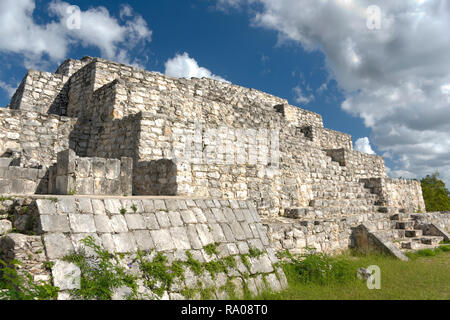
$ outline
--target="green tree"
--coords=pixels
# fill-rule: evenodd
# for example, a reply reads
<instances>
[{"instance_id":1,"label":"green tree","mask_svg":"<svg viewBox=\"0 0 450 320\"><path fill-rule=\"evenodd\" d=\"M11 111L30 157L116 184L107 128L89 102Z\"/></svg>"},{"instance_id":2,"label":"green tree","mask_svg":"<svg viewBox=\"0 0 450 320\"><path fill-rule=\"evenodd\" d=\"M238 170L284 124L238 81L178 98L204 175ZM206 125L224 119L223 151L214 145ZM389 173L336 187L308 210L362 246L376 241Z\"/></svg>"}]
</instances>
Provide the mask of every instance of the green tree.
<instances>
[{"instance_id":1,"label":"green tree","mask_svg":"<svg viewBox=\"0 0 450 320\"><path fill-rule=\"evenodd\" d=\"M449 192L446 188L445 183L439 179L439 173L435 171L435 173L426 177L421 180L421 185L427 212L446 211L450 211L450 203Z\"/></svg>"}]
</instances>

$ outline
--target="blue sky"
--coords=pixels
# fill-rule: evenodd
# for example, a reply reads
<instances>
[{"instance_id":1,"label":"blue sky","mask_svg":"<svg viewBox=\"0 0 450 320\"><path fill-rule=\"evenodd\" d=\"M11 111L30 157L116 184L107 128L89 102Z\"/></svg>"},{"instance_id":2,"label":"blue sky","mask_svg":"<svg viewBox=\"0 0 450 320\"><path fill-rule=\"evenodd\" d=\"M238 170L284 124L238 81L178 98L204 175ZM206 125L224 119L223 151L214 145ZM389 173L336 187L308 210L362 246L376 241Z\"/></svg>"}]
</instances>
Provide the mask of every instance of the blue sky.
<instances>
[{"instance_id":1,"label":"blue sky","mask_svg":"<svg viewBox=\"0 0 450 320\"><path fill-rule=\"evenodd\" d=\"M66 57L78 59L87 55L135 63L148 70L166 72L166 62L186 52L199 66L235 84L260 90L288 99L290 103L323 115L325 127L351 134L354 142L360 138L369 137L372 149L378 154L386 156L386 163L396 176L418 177L438 169L450 179L450 166L448 152L441 152L450 138L448 126L438 130L439 139L431 141L426 134L437 120L428 119L427 106L439 99L441 116L446 116L449 107L435 91L413 87L432 81L435 88L446 88L449 79L443 75L438 77L433 66L416 60L423 52L405 55L397 43L403 43L405 48L416 45L408 33L409 25L418 25L416 20L400 20L406 13L420 10L432 20L441 19L447 23L448 15L435 17L435 8L441 1L404 0L404 5L392 6L386 1L331 0L318 3L310 0L204 0L182 1L178 0L128 1L82 1L0 0L0 10L14 12L25 21L9 32L1 30L4 19L0 19L0 41L7 44L0 44L0 107L8 104L10 94L30 68L53 72ZM96 37L95 20L91 30L87 15L82 16L88 27L78 34L72 34L56 29L61 28L65 8L69 5L78 5L82 12L104 17L117 33L105 29L105 40ZM376 34L369 31L359 13L373 2L380 5L386 19L385 30ZM445 33L437 35L430 22L424 21L422 16L418 29L423 40L433 34L436 40L429 45L443 51L441 56L448 55L449 41ZM23 24L30 24L42 38L41 43L23 35L23 45L15 45L13 31L20 33ZM440 56L435 62L448 69L448 59ZM429 127L419 128L414 123L422 120L430 122ZM433 150L431 158L419 157L428 148ZM403 142L415 134L421 137L413 141ZM423 96L413 97L417 90L421 90ZM121 29L131 33L129 37L120 33ZM42 47L42 42L52 48L46 51ZM350 63L345 59L350 51ZM82 41L84 35L91 40ZM412 99L409 108L408 97ZM393 60L391 66L387 59Z\"/></svg>"},{"instance_id":2,"label":"blue sky","mask_svg":"<svg viewBox=\"0 0 450 320\"><path fill-rule=\"evenodd\" d=\"M319 52L307 53L298 45L290 44L277 46L277 33L250 26L248 14L244 11L228 13L216 9L210 1L191 1L165 0L163 1L72 1L71 4L77 5L83 11L92 7L105 6L112 16L119 17L122 4L128 4L147 21L148 26L153 32L151 42L140 48L142 56L146 56L148 60L143 66L147 70L164 72L164 63L178 53L186 52L201 65L216 74L235 84L264 91L289 100L291 104L296 105L323 115L325 127L351 134L357 139L370 133L360 119L349 115L340 109L343 98L334 82L329 89L306 106L296 102L294 88L299 86L308 94L307 87L315 92L327 79L329 73L325 70L323 54ZM10 67L2 67L0 80L14 87L24 76L26 69L20 61L21 57L11 60L11 55L0 53L1 61L9 61ZM102 56L100 49L93 47L83 47L76 45L71 48L66 57L79 59L85 56ZM53 17L49 17L46 9L48 1L37 1L34 17L41 24L47 24ZM1 90L0 106L8 104L9 98L6 90ZM52 63L46 71L54 71L58 63Z\"/></svg>"}]
</instances>

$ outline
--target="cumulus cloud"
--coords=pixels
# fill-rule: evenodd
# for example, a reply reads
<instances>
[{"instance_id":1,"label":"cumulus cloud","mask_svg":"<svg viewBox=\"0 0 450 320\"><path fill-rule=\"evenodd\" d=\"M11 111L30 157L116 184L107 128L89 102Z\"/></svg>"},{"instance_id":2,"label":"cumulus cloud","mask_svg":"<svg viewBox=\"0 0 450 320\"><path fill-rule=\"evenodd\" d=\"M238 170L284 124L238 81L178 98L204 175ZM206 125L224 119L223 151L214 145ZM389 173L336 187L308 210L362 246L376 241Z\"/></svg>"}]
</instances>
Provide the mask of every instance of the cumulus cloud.
<instances>
[{"instance_id":1,"label":"cumulus cloud","mask_svg":"<svg viewBox=\"0 0 450 320\"><path fill-rule=\"evenodd\" d=\"M390 157L394 164L391 169L403 176L420 177L438 170L446 182L450 184L450 112L450 39L448 35L450 28L450 2L446 0L405 0L401 1L383 0L240 0L231 0L230 5L235 7L240 4L258 3L248 11L252 16L252 25L278 31L279 42L296 42L308 51L320 50L325 54L327 67L331 78L335 79L346 97L341 107L347 112L362 118L366 126L372 129L372 141L385 156ZM368 8L371 4L380 7L380 29L368 28ZM223 6L228 0L220 0Z\"/></svg>"},{"instance_id":2,"label":"cumulus cloud","mask_svg":"<svg viewBox=\"0 0 450 320\"><path fill-rule=\"evenodd\" d=\"M297 103L306 105L308 104L316 98L311 94L307 95L309 94L304 93L304 92L300 86L297 86L293 88L294 95L294 99Z\"/></svg>"},{"instance_id":3,"label":"cumulus cloud","mask_svg":"<svg viewBox=\"0 0 450 320\"><path fill-rule=\"evenodd\" d=\"M122 62L129 62L129 53L137 44L151 41L152 31L148 29L146 22L140 15L136 15L129 6L123 7L121 12L122 24L110 14L106 8L100 6L83 11L78 11L67 2L52 0L48 6L50 16L53 20L46 24L39 24L33 16L35 5L35 0L1 0L0 5L0 51L8 53L23 54L26 61L38 63L47 55L51 61L60 61L65 58L70 47L76 45L87 47L95 47L99 49L103 57L110 59L116 59Z\"/></svg>"},{"instance_id":4,"label":"cumulus cloud","mask_svg":"<svg viewBox=\"0 0 450 320\"><path fill-rule=\"evenodd\" d=\"M373 155L375 155L375 153L372 148L370 144L370 141L368 137L358 139L355 143L355 150L361 152Z\"/></svg>"},{"instance_id":5,"label":"cumulus cloud","mask_svg":"<svg viewBox=\"0 0 450 320\"><path fill-rule=\"evenodd\" d=\"M7 96L11 98L14 94L16 90L17 89L8 84L0 80L0 88L4 90L9 95Z\"/></svg>"},{"instance_id":6,"label":"cumulus cloud","mask_svg":"<svg viewBox=\"0 0 450 320\"><path fill-rule=\"evenodd\" d=\"M168 60L165 64L165 73L166 75L178 78L193 78L191 77L199 78L203 78L203 77L221 81L228 82L228 81L221 77L213 74L211 71L203 67L200 67L195 59L191 58L188 53L184 52L183 54L178 54L173 58Z\"/></svg>"}]
</instances>

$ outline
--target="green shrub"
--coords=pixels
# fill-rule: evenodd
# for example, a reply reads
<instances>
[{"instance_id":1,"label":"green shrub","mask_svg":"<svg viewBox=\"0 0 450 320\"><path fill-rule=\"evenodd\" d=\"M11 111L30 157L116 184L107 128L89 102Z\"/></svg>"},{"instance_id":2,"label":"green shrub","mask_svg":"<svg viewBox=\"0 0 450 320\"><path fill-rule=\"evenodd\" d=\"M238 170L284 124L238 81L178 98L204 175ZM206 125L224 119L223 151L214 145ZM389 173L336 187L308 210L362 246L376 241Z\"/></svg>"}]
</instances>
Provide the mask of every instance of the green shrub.
<instances>
[{"instance_id":1,"label":"green shrub","mask_svg":"<svg viewBox=\"0 0 450 320\"><path fill-rule=\"evenodd\" d=\"M32 275L26 272L18 273L17 268L21 264L16 260L11 261L9 265L0 259L0 300L52 300L57 298L59 290L60 289L47 282L40 282L38 283L34 281Z\"/></svg>"},{"instance_id":2,"label":"green shrub","mask_svg":"<svg viewBox=\"0 0 450 320\"><path fill-rule=\"evenodd\" d=\"M134 294L137 290L136 279L131 275L127 273L123 267L119 266L117 258L96 244L91 236L81 241L85 246L94 250L95 256L87 256L83 249L64 258L65 261L73 263L79 267L81 271L80 288L71 291L72 296L86 300L90 300L94 299L101 300L111 300L115 289L125 286L131 288Z\"/></svg>"},{"instance_id":3,"label":"green shrub","mask_svg":"<svg viewBox=\"0 0 450 320\"><path fill-rule=\"evenodd\" d=\"M156 294L161 297L165 291L169 290L173 283L176 278L183 278L184 270L181 261L175 261L172 265L168 266L168 261L166 257L159 251L151 261L147 260L141 255L138 256L139 264L141 271L142 271L146 287L150 288Z\"/></svg>"},{"instance_id":4,"label":"green shrub","mask_svg":"<svg viewBox=\"0 0 450 320\"><path fill-rule=\"evenodd\" d=\"M356 269L347 260L332 257L322 253L317 253L310 250L306 254L294 256L288 253L287 256L291 262L284 264L285 273L294 273L300 283L311 283L323 285L333 283L345 283L356 280Z\"/></svg>"},{"instance_id":5,"label":"green shrub","mask_svg":"<svg viewBox=\"0 0 450 320\"><path fill-rule=\"evenodd\" d=\"M439 179L439 173L437 172L431 175L429 175L421 180L421 184L424 201L425 201L426 209L428 212L443 211L450 211L450 202L449 193L443 181Z\"/></svg>"}]
</instances>

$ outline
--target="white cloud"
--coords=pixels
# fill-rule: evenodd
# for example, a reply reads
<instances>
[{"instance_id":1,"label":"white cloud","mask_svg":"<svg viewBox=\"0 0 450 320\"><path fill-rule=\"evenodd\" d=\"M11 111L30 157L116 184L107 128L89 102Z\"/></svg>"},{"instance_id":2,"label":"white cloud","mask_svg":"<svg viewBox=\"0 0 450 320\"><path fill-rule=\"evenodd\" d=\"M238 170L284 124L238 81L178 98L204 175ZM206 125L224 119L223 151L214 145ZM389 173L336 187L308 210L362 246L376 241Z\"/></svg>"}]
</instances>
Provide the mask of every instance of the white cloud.
<instances>
[{"instance_id":1,"label":"white cloud","mask_svg":"<svg viewBox=\"0 0 450 320\"><path fill-rule=\"evenodd\" d=\"M300 86L297 86L293 88L294 95L294 99L297 103L306 105L308 104L315 99L313 95L311 94L309 95L305 94Z\"/></svg>"},{"instance_id":2,"label":"white cloud","mask_svg":"<svg viewBox=\"0 0 450 320\"><path fill-rule=\"evenodd\" d=\"M232 0L230 5L235 6L244 3L258 3L248 11L252 16L252 25L278 31L280 44L287 41L299 43L306 51L320 50L325 54L327 67L331 77L335 79L346 97L341 109L363 119L366 126L372 129L372 142L393 161L392 171L421 177L438 170L445 181L450 185L450 106L449 88L450 80L450 39L448 35L450 28L450 0L430 0L426 1L408 0L397 1L387 0L351 0L346 1L314 0ZM371 5L377 5L381 10L381 29L370 30L367 26L367 8ZM220 0L223 6L228 0Z\"/></svg>"},{"instance_id":3,"label":"white cloud","mask_svg":"<svg viewBox=\"0 0 450 320\"><path fill-rule=\"evenodd\" d=\"M87 47L96 47L100 49L102 57L128 62L130 52L137 44L151 41L152 31L148 29L146 22L140 15L134 15L130 6L123 7L121 14L122 19L127 18L122 25L115 18L111 16L106 8L102 7L91 8L80 12L80 28L68 28L68 22L71 17L71 13L68 9L71 5L66 2L55 0L51 1L48 7L50 15L57 19L46 24L38 24L33 17L35 6L35 0L0 0L0 51L10 53L23 54L27 62L38 64L42 61L45 54L52 61L60 61L66 57L70 47L76 45Z\"/></svg>"},{"instance_id":4,"label":"white cloud","mask_svg":"<svg viewBox=\"0 0 450 320\"><path fill-rule=\"evenodd\" d=\"M166 75L178 78L193 78L191 77L199 78L203 78L203 77L221 81L228 82L228 81L221 77L213 74L211 71L203 67L200 67L195 59L191 58L188 53L184 52L183 54L178 54L173 58L168 60L165 64L165 73Z\"/></svg>"},{"instance_id":5,"label":"white cloud","mask_svg":"<svg viewBox=\"0 0 450 320\"><path fill-rule=\"evenodd\" d=\"M11 98L14 94L16 90L17 89L8 84L0 80L0 88L7 92L8 96L9 97Z\"/></svg>"},{"instance_id":6,"label":"white cloud","mask_svg":"<svg viewBox=\"0 0 450 320\"><path fill-rule=\"evenodd\" d=\"M373 155L377 154L373 151L373 150L370 144L369 138L366 137L358 139L355 143L355 148L353 148L357 151Z\"/></svg>"}]
</instances>

